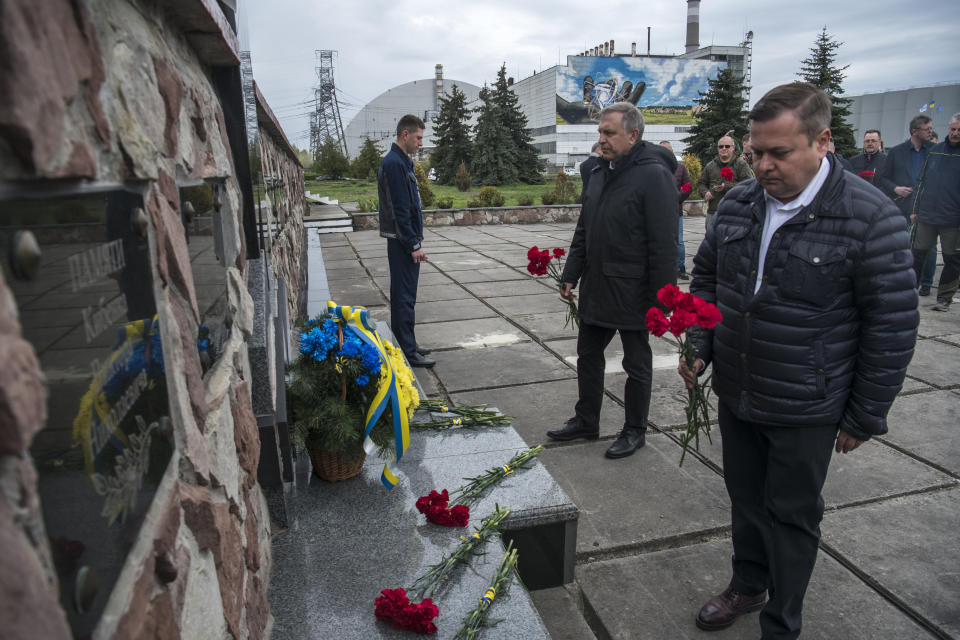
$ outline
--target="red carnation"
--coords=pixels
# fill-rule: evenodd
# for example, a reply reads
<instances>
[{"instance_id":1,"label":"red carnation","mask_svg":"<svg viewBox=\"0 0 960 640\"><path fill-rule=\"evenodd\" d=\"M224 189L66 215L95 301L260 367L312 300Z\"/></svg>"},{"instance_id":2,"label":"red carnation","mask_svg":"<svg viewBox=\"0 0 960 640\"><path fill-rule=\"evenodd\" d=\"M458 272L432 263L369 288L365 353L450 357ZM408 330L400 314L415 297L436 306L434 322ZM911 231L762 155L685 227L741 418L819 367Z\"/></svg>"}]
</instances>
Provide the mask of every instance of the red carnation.
<instances>
[{"instance_id":1,"label":"red carnation","mask_svg":"<svg viewBox=\"0 0 960 640\"><path fill-rule=\"evenodd\" d=\"M414 603L410 602L404 589L383 589L380 596L375 599L375 618L388 622L397 629L408 630L423 634L432 634L437 632L437 626L431 621L439 615L439 609L429 597L420 603Z\"/></svg>"},{"instance_id":2,"label":"red carnation","mask_svg":"<svg viewBox=\"0 0 960 640\"><path fill-rule=\"evenodd\" d=\"M668 331L670 324L662 310L656 307L651 307L646 314L646 324L650 333L655 336L659 337L663 335Z\"/></svg>"},{"instance_id":3,"label":"red carnation","mask_svg":"<svg viewBox=\"0 0 960 640\"><path fill-rule=\"evenodd\" d=\"M678 337L682 335L686 330L696 325L698 318L696 314L688 311L677 309L671 315L669 319L669 329L672 334Z\"/></svg>"},{"instance_id":4,"label":"red carnation","mask_svg":"<svg viewBox=\"0 0 960 640\"><path fill-rule=\"evenodd\" d=\"M730 167L723 167L720 172L721 178L729 182L732 182L734 178L734 173Z\"/></svg>"},{"instance_id":5,"label":"red carnation","mask_svg":"<svg viewBox=\"0 0 960 640\"><path fill-rule=\"evenodd\" d=\"M680 190L684 193L690 193L691 189L691 184L688 182L680 186Z\"/></svg>"},{"instance_id":6,"label":"red carnation","mask_svg":"<svg viewBox=\"0 0 960 640\"><path fill-rule=\"evenodd\" d=\"M558 259L562 258L565 254L565 250L561 248L554 248L553 251L553 257L557 259Z\"/></svg>"},{"instance_id":7,"label":"red carnation","mask_svg":"<svg viewBox=\"0 0 960 640\"><path fill-rule=\"evenodd\" d=\"M433 489L428 496L419 497L416 502L416 507L419 512L424 514L429 522L450 527L462 527L467 525L469 521L469 508L464 505L456 505L451 508L447 508L449 497L448 491L445 489L439 493Z\"/></svg>"},{"instance_id":8,"label":"red carnation","mask_svg":"<svg viewBox=\"0 0 960 640\"><path fill-rule=\"evenodd\" d=\"M722 314L716 306L710 303L702 302L702 303L697 310L698 321L699 325L706 329L713 329L722 319Z\"/></svg>"},{"instance_id":9,"label":"red carnation","mask_svg":"<svg viewBox=\"0 0 960 640\"><path fill-rule=\"evenodd\" d=\"M871 179L874 177L875 173L874 171L868 170L864 170L856 174L862 178L867 179Z\"/></svg>"},{"instance_id":10,"label":"red carnation","mask_svg":"<svg viewBox=\"0 0 960 640\"><path fill-rule=\"evenodd\" d=\"M676 306L679 299L684 293L675 285L671 284L667 284L657 292L657 299L669 310L673 310Z\"/></svg>"}]
</instances>

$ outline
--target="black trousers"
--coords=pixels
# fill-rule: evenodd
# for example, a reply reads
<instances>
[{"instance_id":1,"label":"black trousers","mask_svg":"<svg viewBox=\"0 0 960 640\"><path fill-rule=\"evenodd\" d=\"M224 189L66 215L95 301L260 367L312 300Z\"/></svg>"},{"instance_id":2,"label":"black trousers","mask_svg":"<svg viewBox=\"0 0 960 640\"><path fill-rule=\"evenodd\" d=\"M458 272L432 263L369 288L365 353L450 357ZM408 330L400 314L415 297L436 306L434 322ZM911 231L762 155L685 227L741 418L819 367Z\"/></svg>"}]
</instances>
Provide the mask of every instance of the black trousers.
<instances>
[{"instance_id":1,"label":"black trousers","mask_svg":"<svg viewBox=\"0 0 960 640\"><path fill-rule=\"evenodd\" d=\"M391 329L401 350L409 357L415 353L418 345L415 336L415 311L420 265L414 262L409 251L397 239L388 239L387 244L390 279Z\"/></svg>"},{"instance_id":2,"label":"black trousers","mask_svg":"<svg viewBox=\"0 0 960 640\"><path fill-rule=\"evenodd\" d=\"M803 598L816 561L824 505L821 494L838 429L836 425L801 427L779 427L740 420L724 403L720 401L718 414L722 440L724 479L732 505L733 575L731 586L740 593L752 596L768 589L770 598L760 614L760 623L764 640L796 639L800 634Z\"/></svg>"},{"instance_id":3,"label":"black trousers","mask_svg":"<svg viewBox=\"0 0 960 640\"><path fill-rule=\"evenodd\" d=\"M578 332L577 352L578 357L577 366L579 398L575 408L576 415L585 426L598 428L604 389L605 349L619 330L624 354L622 365L628 376L624 392L625 408L625 426L643 428L647 426L652 380L652 355L646 330L620 330L582 323Z\"/></svg>"}]
</instances>

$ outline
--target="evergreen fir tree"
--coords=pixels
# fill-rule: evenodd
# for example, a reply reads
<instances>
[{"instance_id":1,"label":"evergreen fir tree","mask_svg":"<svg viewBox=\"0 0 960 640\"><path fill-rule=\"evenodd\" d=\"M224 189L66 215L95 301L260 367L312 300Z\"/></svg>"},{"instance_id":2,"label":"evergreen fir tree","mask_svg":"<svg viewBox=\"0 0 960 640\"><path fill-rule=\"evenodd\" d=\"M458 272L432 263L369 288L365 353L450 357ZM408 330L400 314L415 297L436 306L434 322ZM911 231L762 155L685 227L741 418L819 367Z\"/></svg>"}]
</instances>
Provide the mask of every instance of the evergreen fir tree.
<instances>
[{"instance_id":1,"label":"evergreen fir tree","mask_svg":"<svg viewBox=\"0 0 960 640\"><path fill-rule=\"evenodd\" d=\"M826 27L823 28L814 45L810 50L810 56L801 62L801 69L798 75L801 79L817 86L830 96L832 103L832 112L830 126L837 153L845 157L859 153L853 130L847 119L850 115L851 99L842 97L844 92L842 85L845 76L844 71L850 66L835 67L836 52L843 43L838 42L828 35Z\"/></svg>"},{"instance_id":2,"label":"evergreen fir tree","mask_svg":"<svg viewBox=\"0 0 960 640\"><path fill-rule=\"evenodd\" d=\"M350 171L353 178L364 179L375 178L382 160L383 153L379 147L367 136L358 155L351 163Z\"/></svg>"},{"instance_id":3,"label":"evergreen fir tree","mask_svg":"<svg viewBox=\"0 0 960 640\"><path fill-rule=\"evenodd\" d=\"M517 174L519 181L530 184L540 184L544 182L542 172L546 165L539 157L538 150L531 143L533 138L527 125L527 119L519 106L519 98L516 93L510 90L506 77L506 69L504 63L498 72L497 80L492 91L492 97L500 108L502 121L509 132L510 138L515 150Z\"/></svg>"},{"instance_id":4,"label":"evergreen fir tree","mask_svg":"<svg viewBox=\"0 0 960 640\"><path fill-rule=\"evenodd\" d=\"M456 173L461 163L469 165L471 161L472 143L470 139L469 110L466 104L466 96L454 83L450 95L440 97L441 106L438 114L434 121L434 138L436 142L431 158L432 164L435 169L438 183L446 185L453 184Z\"/></svg>"},{"instance_id":5,"label":"evergreen fir tree","mask_svg":"<svg viewBox=\"0 0 960 640\"><path fill-rule=\"evenodd\" d=\"M320 147L314 161L314 167L317 172L330 179L339 179L346 175L351 167L349 161L340 149L339 144L332 138L328 137Z\"/></svg>"},{"instance_id":6,"label":"evergreen fir tree","mask_svg":"<svg viewBox=\"0 0 960 640\"><path fill-rule=\"evenodd\" d=\"M515 183L518 179L516 150L509 131L504 124L502 110L494 98L492 91L485 87L480 92L481 105L476 109L479 115L475 128L475 138L470 172L475 184L486 185L498 185Z\"/></svg>"},{"instance_id":7,"label":"evergreen fir tree","mask_svg":"<svg viewBox=\"0 0 960 640\"><path fill-rule=\"evenodd\" d=\"M708 79L709 87L707 93L699 92L699 98L695 101L701 108L685 142L688 144L686 152L697 156L704 166L717 155L716 150L717 141L728 131L733 130L732 136L738 145L740 140L748 131L746 116L744 93L745 89L743 78L736 75L729 67L720 70L716 79Z\"/></svg>"}]
</instances>

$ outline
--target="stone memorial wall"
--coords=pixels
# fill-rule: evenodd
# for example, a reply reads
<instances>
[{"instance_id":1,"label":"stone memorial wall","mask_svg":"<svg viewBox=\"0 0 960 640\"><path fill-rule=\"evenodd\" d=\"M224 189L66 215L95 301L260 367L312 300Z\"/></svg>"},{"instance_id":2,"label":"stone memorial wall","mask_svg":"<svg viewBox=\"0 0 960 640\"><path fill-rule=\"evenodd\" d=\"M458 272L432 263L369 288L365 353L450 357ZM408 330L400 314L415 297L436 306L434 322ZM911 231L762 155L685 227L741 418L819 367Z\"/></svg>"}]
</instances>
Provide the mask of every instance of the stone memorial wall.
<instances>
[{"instance_id":1,"label":"stone memorial wall","mask_svg":"<svg viewBox=\"0 0 960 640\"><path fill-rule=\"evenodd\" d=\"M262 147L283 180L275 201L274 237L258 242L243 119L236 116L240 71L235 19L229 6L212 0L173 0L161 3L135 0L10 0L0 27L6 57L0 68L0 363L0 636L7 638L268 638L272 623L266 596L271 567L270 516L258 479L261 447L251 395L256 382L247 348L254 335L254 303L248 290L249 262L266 259L282 281L280 301L290 326L301 315L306 276L298 271L302 252L303 174L288 142L261 121Z\"/></svg>"}]
</instances>

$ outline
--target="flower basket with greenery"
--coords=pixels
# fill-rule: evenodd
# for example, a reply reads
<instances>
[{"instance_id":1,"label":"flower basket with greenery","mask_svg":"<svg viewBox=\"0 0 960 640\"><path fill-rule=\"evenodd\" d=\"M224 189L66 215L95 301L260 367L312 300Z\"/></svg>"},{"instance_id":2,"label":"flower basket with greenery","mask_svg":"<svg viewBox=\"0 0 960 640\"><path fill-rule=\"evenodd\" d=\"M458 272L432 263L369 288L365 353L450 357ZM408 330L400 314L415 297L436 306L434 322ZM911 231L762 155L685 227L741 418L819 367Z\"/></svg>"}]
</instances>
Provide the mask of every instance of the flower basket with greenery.
<instances>
[{"instance_id":1,"label":"flower basket with greenery","mask_svg":"<svg viewBox=\"0 0 960 640\"><path fill-rule=\"evenodd\" d=\"M291 414L291 434L295 444L309 452L314 463L314 472L320 477L333 481L345 479L359 473L365 457L365 429L371 405L387 375L387 368L380 350L361 339L355 328L341 318L329 315L307 321L300 334L300 355L291 366L287 391ZM405 400L403 408L412 412L419 400L412 385L412 376L400 375L410 372L401 359L397 364L388 348L387 354L396 374L396 381ZM369 434L370 439L381 451L389 446L393 432L392 405L388 403L386 408L377 418Z\"/></svg>"}]
</instances>

